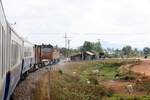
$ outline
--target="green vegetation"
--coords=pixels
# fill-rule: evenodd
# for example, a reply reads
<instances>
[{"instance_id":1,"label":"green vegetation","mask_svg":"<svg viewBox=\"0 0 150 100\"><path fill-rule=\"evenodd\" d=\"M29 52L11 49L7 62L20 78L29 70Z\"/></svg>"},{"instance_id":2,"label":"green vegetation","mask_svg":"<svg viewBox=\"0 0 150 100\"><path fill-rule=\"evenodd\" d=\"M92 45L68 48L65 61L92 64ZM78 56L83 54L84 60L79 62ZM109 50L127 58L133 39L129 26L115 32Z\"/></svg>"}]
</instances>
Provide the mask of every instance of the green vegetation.
<instances>
[{"instance_id":1,"label":"green vegetation","mask_svg":"<svg viewBox=\"0 0 150 100\"><path fill-rule=\"evenodd\" d=\"M122 49L112 48L102 48L101 42L100 41L96 42L85 41L83 45L79 47L77 48L79 49L69 49L69 50L65 48L60 48L60 51L62 55L66 55L67 52L69 56L77 54L81 52L88 51L94 52L96 55L103 56L105 55L105 57L110 58L126 58L130 57L128 58L138 57L142 57L146 56L146 59L149 55L150 57L150 48L148 47L146 47L142 50L136 49L138 48L133 48L132 46L128 45L124 46Z\"/></svg>"},{"instance_id":2,"label":"green vegetation","mask_svg":"<svg viewBox=\"0 0 150 100\"><path fill-rule=\"evenodd\" d=\"M135 95L125 95L121 94L123 95L119 94L114 94L110 97L106 97L105 100L150 100L150 96L148 95L139 95L141 96Z\"/></svg>"},{"instance_id":3,"label":"green vegetation","mask_svg":"<svg viewBox=\"0 0 150 100\"><path fill-rule=\"evenodd\" d=\"M150 48L149 47L145 47L143 50L144 55L146 56L150 55Z\"/></svg>"},{"instance_id":4,"label":"green vegetation","mask_svg":"<svg viewBox=\"0 0 150 100\"><path fill-rule=\"evenodd\" d=\"M85 41L83 45L84 46L79 47L79 50L82 51L94 51L98 53L103 53L103 47L102 49L100 41L98 42L93 43L95 42L93 42Z\"/></svg>"},{"instance_id":5,"label":"green vegetation","mask_svg":"<svg viewBox=\"0 0 150 100\"><path fill-rule=\"evenodd\" d=\"M54 72L56 71L51 72L51 99L54 100L146 100L150 99L150 96L147 95L148 91L144 88L148 88L150 84L148 82L150 82L148 79L147 83L144 82L143 84L136 84L141 87L143 88L137 88L138 93L141 89L143 90L141 94L140 95L136 95L136 94L131 95L127 93L125 94L121 93L119 94L113 90L105 86L106 85L101 83L106 82L110 80L119 81L129 81L131 82L136 80L136 77L138 77L138 75L134 75L133 73L126 70L124 71L120 71L120 66L127 64L131 65L139 63L139 61L135 60L107 60L103 61L91 61L71 63L67 65L63 71L61 70ZM137 86L135 85L134 85L135 87Z\"/></svg>"}]
</instances>

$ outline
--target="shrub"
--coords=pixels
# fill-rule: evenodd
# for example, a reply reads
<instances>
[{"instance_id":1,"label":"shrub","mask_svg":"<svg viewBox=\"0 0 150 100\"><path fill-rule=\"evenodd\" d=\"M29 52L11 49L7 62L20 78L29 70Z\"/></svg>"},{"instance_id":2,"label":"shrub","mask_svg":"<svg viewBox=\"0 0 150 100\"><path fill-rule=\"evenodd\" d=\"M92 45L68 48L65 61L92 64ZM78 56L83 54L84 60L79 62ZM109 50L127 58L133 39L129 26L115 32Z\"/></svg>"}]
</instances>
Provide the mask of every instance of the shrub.
<instances>
[{"instance_id":1,"label":"shrub","mask_svg":"<svg viewBox=\"0 0 150 100\"><path fill-rule=\"evenodd\" d=\"M58 73L62 75L64 72L61 70L57 71L60 72Z\"/></svg>"},{"instance_id":2,"label":"shrub","mask_svg":"<svg viewBox=\"0 0 150 100\"><path fill-rule=\"evenodd\" d=\"M126 76L121 76L120 79L122 80L129 81L137 79L134 77L136 76L130 75L124 75Z\"/></svg>"},{"instance_id":3,"label":"shrub","mask_svg":"<svg viewBox=\"0 0 150 100\"><path fill-rule=\"evenodd\" d=\"M90 84L98 85L99 83L97 78L93 76L92 75L89 79L89 81L92 83Z\"/></svg>"}]
</instances>

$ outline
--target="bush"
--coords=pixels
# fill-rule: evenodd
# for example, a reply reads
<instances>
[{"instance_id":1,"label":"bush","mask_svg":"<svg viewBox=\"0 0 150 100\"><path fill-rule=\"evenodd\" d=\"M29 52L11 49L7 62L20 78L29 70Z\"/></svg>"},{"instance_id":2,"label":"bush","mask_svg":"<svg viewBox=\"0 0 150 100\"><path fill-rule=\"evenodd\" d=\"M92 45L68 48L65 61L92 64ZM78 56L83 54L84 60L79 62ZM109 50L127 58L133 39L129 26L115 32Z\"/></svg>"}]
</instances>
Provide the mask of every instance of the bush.
<instances>
[{"instance_id":1,"label":"bush","mask_svg":"<svg viewBox=\"0 0 150 100\"><path fill-rule=\"evenodd\" d=\"M61 70L57 71L60 72L58 73L62 75L64 72Z\"/></svg>"},{"instance_id":2,"label":"bush","mask_svg":"<svg viewBox=\"0 0 150 100\"><path fill-rule=\"evenodd\" d=\"M92 75L89 79L89 81L92 83L90 84L98 85L99 83L97 78L93 76Z\"/></svg>"},{"instance_id":3,"label":"bush","mask_svg":"<svg viewBox=\"0 0 150 100\"><path fill-rule=\"evenodd\" d=\"M120 79L122 80L129 81L137 79L134 77L136 76L130 75L124 75L126 76L121 76Z\"/></svg>"}]
</instances>

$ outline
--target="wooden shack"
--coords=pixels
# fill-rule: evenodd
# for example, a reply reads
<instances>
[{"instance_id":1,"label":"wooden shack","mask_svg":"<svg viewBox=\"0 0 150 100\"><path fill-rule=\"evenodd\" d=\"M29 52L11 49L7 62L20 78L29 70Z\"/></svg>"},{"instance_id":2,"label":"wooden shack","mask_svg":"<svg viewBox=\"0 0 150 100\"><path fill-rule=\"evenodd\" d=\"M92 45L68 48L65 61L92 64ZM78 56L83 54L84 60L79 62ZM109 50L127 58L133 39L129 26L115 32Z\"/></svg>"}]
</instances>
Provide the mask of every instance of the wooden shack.
<instances>
[{"instance_id":1,"label":"wooden shack","mask_svg":"<svg viewBox=\"0 0 150 100\"><path fill-rule=\"evenodd\" d=\"M71 55L71 60L74 61L88 60L94 60L96 57L97 56L93 53L89 51L86 51L72 56Z\"/></svg>"}]
</instances>

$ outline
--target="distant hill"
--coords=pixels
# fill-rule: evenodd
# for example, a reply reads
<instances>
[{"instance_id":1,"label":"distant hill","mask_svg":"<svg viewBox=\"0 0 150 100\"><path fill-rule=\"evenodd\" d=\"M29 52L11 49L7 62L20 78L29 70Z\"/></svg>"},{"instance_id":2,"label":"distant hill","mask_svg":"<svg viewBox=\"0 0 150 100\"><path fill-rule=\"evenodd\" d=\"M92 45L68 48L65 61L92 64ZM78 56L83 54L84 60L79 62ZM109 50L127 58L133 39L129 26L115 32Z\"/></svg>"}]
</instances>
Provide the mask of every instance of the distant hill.
<instances>
[{"instance_id":1,"label":"distant hill","mask_svg":"<svg viewBox=\"0 0 150 100\"><path fill-rule=\"evenodd\" d=\"M101 44L103 48L112 48L116 49L116 48L120 49L125 45L121 44L117 44L106 41L101 41Z\"/></svg>"}]
</instances>

